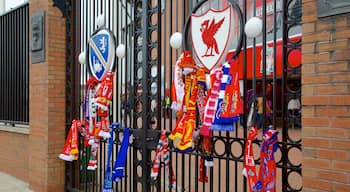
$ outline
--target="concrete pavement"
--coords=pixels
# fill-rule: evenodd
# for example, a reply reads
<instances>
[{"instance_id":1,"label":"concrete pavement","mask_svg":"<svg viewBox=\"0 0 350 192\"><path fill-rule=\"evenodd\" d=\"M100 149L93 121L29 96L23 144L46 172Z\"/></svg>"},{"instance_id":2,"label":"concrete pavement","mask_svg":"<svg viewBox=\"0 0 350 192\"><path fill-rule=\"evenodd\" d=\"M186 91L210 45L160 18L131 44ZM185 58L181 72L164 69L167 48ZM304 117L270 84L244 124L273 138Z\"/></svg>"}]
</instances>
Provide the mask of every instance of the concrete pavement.
<instances>
[{"instance_id":1,"label":"concrete pavement","mask_svg":"<svg viewBox=\"0 0 350 192\"><path fill-rule=\"evenodd\" d=\"M27 183L23 182L23 181L16 178L12 176L2 172L0 172L0 192L32 192L29 188Z\"/></svg>"}]
</instances>

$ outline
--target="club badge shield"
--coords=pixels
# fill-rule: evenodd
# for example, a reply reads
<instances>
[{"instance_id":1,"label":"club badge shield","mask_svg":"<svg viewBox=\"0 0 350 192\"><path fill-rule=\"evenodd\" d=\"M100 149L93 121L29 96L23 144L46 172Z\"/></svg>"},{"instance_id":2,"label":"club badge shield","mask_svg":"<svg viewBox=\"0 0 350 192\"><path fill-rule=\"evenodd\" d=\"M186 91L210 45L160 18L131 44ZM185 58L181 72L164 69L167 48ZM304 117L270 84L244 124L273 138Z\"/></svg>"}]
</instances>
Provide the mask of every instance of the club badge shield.
<instances>
[{"instance_id":1,"label":"club badge shield","mask_svg":"<svg viewBox=\"0 0 350 192\"><path fill-rule=\"evenodd\" d=\"M197 62L204 66L209 71L213 69L218 63L222 62L227 52L228 46L230 39L231 30L232 14L232 7L228 6L227 8L220 10L216 10L211 8L206 12L199 15L191 14L191 29L192 43L193 49L195 53Z\"/></svg>"},{"instance_id":2,"label":"club badge shield","mask_svg":"<svg viewBox=\"0 0 350 192\"><path fill-rule=\"evenodd\" d=\"M111 70L113 68L115 57L115 42L113 34L108 30L106 29L102 29L90 37L88 44L89 44L88 50L89 56L88 54L89 60L89 66L91 74L99 81L100 81L106 76L107 72Z\"/></svg>"}]
</instances>

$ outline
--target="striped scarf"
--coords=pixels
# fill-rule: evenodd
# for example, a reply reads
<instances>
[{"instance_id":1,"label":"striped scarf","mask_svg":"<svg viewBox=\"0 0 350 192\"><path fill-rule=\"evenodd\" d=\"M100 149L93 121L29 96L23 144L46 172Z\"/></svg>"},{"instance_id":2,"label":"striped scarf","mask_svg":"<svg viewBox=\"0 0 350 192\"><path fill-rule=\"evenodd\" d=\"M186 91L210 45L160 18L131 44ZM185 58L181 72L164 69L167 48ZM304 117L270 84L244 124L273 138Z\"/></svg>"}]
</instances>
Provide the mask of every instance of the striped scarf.
<instances>
[{"instance_id":1,"label":"striped scarf","mask_svg":"<svg viewBox=\"0 0 350 192\"><path fill-rule=\"evenodd\" d=\"M160 170L159 171L161 160L161 156L163 156L163 160L165 165L165 167L169 174L169 178L171 179L171 187L175 189L176 187L176 180L174 175L173 170L170 166L170 161L168 149L168 139L165 131L162 131L156 150L156 154L154 158L152 167L151 172L151 177L154 179L156 179Z\"/></svg>"},{"instance_id":2,"label":"striped scarf","mask_svg":"<svg viewBox=\"0 0 350 192\"><path fill-rule=\"evenodd\" d=\"M221 80L223 72L221 67L219 67L212 71L211 77L212 79L212 84L208 94L208 99L206 103L205 108L202 127L200 131L200 134L204 136L209 136L211 135L210 131L210 127L211 127L213 122L217 104L217 99L219 95L220 85Z\"/></svg>"},{"instance_id":3,"label":"striped scarf","mask_svg":"<svg viewBox=\"0 0 350 192\"><path fill-rule=\"evenodd\" d=\"M223 76L221 80L220 90L219 94L217 107L216 110L215 117L212 127L211 125L211 130L224 131L234 131L234 123L239 120L238 107L238 102L240 98L240 90L239 85L237 68L237 64L233 63L234 59L229 62L225 62L223 65Z\"/></svg>"},{"instance_id":4,"label":"striped scarf","mask_svg":"<svg viewBox=\"0 0 350 192\"><path fill-rule=\"evenodd\" d=\"M213 123L211 127L210 128L211 130L224 131L234 131L232 130L226 130L225 126L224 125L219 123L221 115L224 111L228 104L227 101L227 99L225 99L225 92L226 86L231 79L232 78L229 73L230 69L230 64L227 62L225 62L222 67L223 74L221 79L219 95L218 94L216 110L214 117Z\"/></svg>"}]
</instances>

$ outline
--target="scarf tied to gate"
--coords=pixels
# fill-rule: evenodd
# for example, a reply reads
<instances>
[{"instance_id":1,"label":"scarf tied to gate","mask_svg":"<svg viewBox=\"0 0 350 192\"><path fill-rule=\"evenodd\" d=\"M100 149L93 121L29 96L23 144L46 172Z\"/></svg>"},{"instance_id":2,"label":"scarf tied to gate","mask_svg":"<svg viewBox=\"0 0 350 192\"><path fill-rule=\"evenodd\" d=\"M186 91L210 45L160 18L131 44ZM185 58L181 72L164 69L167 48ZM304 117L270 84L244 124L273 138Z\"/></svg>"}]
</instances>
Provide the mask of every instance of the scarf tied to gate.
<instances>
[{"instance_id":1,"label":"scarf tied to gate","mask_svg":"<svg viewBox=\"0 0 350 192\"><path fill-rule=\"evenodd\" d=\"M96 112L96 105L94 97L96 89L95 89L98 84L99 83L97 79L92 76L91 76L86 83L86 89L84 102L83 106L84 124L84 129L82 129L81 133L84 138L84 145L87 147L91 145L94 140L94 132L96 128L96 121L97 117Z\"/></svg>"},{"instance_id":2,"label":"scarf tied to gate","mask_svg":"<svg viewBox=\"0 0 350 192\"><path fill-rule=\"evenodd\" d=\"M180 111L177 115L178 122L177 120L176 126L169 136L169 139L173 140L179 137L180 141L175 150L181 153L184 153L192 151L193 133L196 123L196 102L198 89L197 78L197 68L193 59L189 51L185 51L183 57L181 61L182 62L177 65L184 70L185 78L185 91L183 103Z\"/></svg>"},{"instance_id":3,"label":"scarf tied to gate","mask_svg":"<svg viewBox=\"0 0 350 192\"><path fill-rule=\"evenodd\" d=\"M97 156L100 139L101 136L106 139L110 138L109 127L109 107L112 100L113 94L113 72L110 70L100 83L95 77L91 76L86 83L86 90L84 98L83 109L83 115L84 119L82 121L78 120L73 120L72 125L68 133L65 145L59 157L60 158L66 161L72 161L78 159L78 131L84 139L84 147L90 147L91 145L89 159L87 170L97 170Z\"/></svg>"},{"instance_id":4,"label":"scarf tied to gate","mask_svg":"<svg viewBox=\"0 0 350 192\"><path fill-rule=\"evenodd\" d=\"M109 125L109 107L113 97L113 72L109 71L102 81L98 86L95 94L95 98L96 106L98 107L97 112L100 118L100 124L98 136L108 139L110 136L109 129L108 131Z\"/></svg>"},{"instance_id":5,"label":"scarf tied to gate","mask_svg":"<svg viewBox=\"0 0 350 192\"><path fill-rule=\"evenodd\" d=\"M172 84L172 100L171 109L172 109L177 112L180 111L182 111L183 100L185 93L185 86L182 77L182 70L180 66L180 64L183 60L183 55L182 53L176 62L174 69L174 78Z\"/></svg>"},{"instance_id":6,"label":"scarf tied to gate","mask_svg":"<svg viewBox=\"0 0 350 192\"><path fill-rule=\"evenodd\" d=\"M66 141L63 149L59 157L61 159L66 161L70 161L77 160L79 155L78 150L78 133L80 133L84 139L84 146L91 146L90 157L87 169L90 170L95 170L97 167L97 160L96 160L98 145L99 144L98 137L96 133L96 109L94 97L95 88L98 82L94 77L90 77L86 84L86 89L83 107L84 119L83 121L77 120L73 120L71 127L68 133Z\"/></svg>"},{"instance_id":7,"label":"scarf tied to gate","mask_svg":"<svg viewBox=\"0 0 350 192\"><path fill-rule=\"evenodd\" d=\"M125 128L123 138L116 161L115 160L114 167L112 173L112 180L116 182L122 181L120 180L125 177L124 172L127 155L129 145L130 135L131 135L130 132L129 128Z\"/></svg>"},{"instance_id":8,"label":"scarf tied to gate","mask_svg":"<svg viewBox=\"0 0 350 192\"><path fill-rule=\"evenodd\" d=\"M112 179L111 166L111 162L110 164L113 149L113 145L114 137L113 139L114 131L114 127L119 127L119 123L112 123L110 126L111 132L110 130L111 136L108 141L108 153L106 169L105 174L104 183L102 192L113 192Z\"/></svg>"},{"instance_id":9,"label":"scarf tied to gate","mask_svg":"<svg viewBox=\"0 0 350 192\"><path fill-rule=\"evenodd\" d=\"M113 95L113 72L109 71L103 79L101 83L95 83L89 86L89 91L87 97L89 100L86 102L88 106L87 107L88 111L85 122L87 122L89 127L89 137L88 144L91 148L87 170L97 170L97 157L100 140L100 137L107 139L111 138L109 131L109 108ZM94 79L93 77L90 78ZM94 80L91 81L94 82Z\"/></svg>"},{"instance_id":10,"label":"scarf tied to gate","mask_svg":"<svg viewBox=\"0 0 350 192\"><path fill-rule=\"evenodd\" d=\"M236 60L230 60L229 62L225 62L222 67L223 75L221 79L220 89L215 113L213 123L210 129L217 131L234 131L234 123L239 120L239 112L238 114L240 95L240 89L239 84L238 69Z\"/></svg>"},{"instance_id":11,"label":"scarf tied to gate","mask_svg":"<svg viewBox=\"0 0 350 192\"><path fill-rule=\"evenodd\" d=\"M59 156L59 158L66 161L70 161L77 160L79 155L78 146L78 131L81 127L81 122L78 120L73 120L66 139L65 144Z\"/></svg>"},{"instance_id":12,"label":"scarf tied to gate","mask_svg":"<svg viewBox=\"0 0 350 192\"><path fill-rule=\"evenodd\" d=\"M203 68L198 68L197 73L197 79L198 89L197 98L196 103L197 101L197 106L199 114L199 119L203 122L204 117L205 105L207 101L207 91L206 78L205 69Z\"/></svg>"},{"instance_id":13,"label":"scarf tied to gate","mask_svg":"<svg viewBox=\"0 0 350 192\"><path fill-rule=\"evenodd\" d=\"M263 141L261 145L260 159L260 163L259 176L257 176L256 171L254 159L253 146L253 141L257 138L258 130L256 127L252 127L252 128L249 132L245 149L244 154L244 165L243 174L248 180L248 184L251 192L255 191L266 192L275 192L276 178L276 165L274 157L274 152L277 150L278 146L277 142L278 140L277 136L279 131L268 128L264 133L263 136Z\"/></svg>"},{"instance_id":14,"label":"scarf tied to gate","mask_svg":"<svg viewBox=\"0 0 350 192\"><path fill-rule=\"evenodd\" d=\"M210 75L211 81L211 88L208 93L207 99L204 111L203 120L203 124L200 130L200 134L204 136L210 137L211 135L210 128L212 125L214 119L217 103L217 99L219 95L220 85L221 79L223 74L222 69L220 66L212 71Z\"/></svg>"},{"instance_id":15,"label":"scarf tied to gate","mask_svg":"<svg viewBox=\"0 0 350 192\"><path fill-rule=\"evenodd\" d=\"M156 179L160 170L161 157L163 157L164 164L166 169L168 172L168 177L170 178L171 182L171 186L174 190L176 187L176 181L172 167L170 165L170 158L168 150L168 139L165 131L162 131L161 135L159 139L156 150L156 154L154 158L152 167L151 172L151 177L154 179Z\"/></svg>"}]
</instances>

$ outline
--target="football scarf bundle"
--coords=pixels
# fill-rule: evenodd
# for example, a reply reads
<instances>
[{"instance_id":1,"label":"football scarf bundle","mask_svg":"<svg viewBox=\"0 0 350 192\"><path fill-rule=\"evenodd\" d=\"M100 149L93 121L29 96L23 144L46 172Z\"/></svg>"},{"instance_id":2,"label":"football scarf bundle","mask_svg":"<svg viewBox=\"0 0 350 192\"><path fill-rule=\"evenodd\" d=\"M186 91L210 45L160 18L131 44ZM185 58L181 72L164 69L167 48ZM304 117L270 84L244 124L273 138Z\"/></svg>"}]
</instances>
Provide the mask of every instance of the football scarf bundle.
<instances>
[{"instance_id":1,"label":"football scarf bundle","mask_svg":"<svg viewBox=\"0 0 350 192\"><path fill-rule=\"evenodd\" d=\"M99 130L97 120L96 106L95 97L96 87L99 83L98 80L91 76L87 82L86 89L84 105L84 129L81 130L81 133L84 138L84 143L86 147L90 147L89 150L90 150L89 159L88 163L87 170L96 170L97 166L97 155L99 144L99 138L98 134Z\"/></svg>"},{"instance_id":2,"label":"football scarf bundle","mask_svg":"<svg viewBox=\"0 0 350 192\"><path fill-rule=\"evenodd\" d=\"M239 81L238 77L237 64L232 61L224 63L222 68L223 74L221 81L217 107L216 109L214 121L212 127L211 125L211 130L224 131L234 131L234 123L239 120L239 115L238 111L239 107L240 93Z\"/></svg>"},{"instance_id":3,"label":"football scarf bundle","mask_svg":"<svg viewBox=\"0 0 350 192\"><path fill-rule=\"evenodd\" d=\"M156 154L154 158L151 173L151 177L154 179L156 179L158 175L161 161L161 157L163 157L164 164L167 171L168 171L169 177L170 179L171 177L171 186L174 190L176 187L176 181L173 170L170 165L170 158L168 150L168 139L165 131L162 131L162 133L159 139L159 141L155 153L156 151Z\"/></svg>"},{"instance_id":4,"label":"football scarf bundle","mask_svg":"<svg viewBox=\"0 0 350 192\"><path fill-rule=\"evenodd\" d=\"M117 158L114 164L112 175L112 180L116 182L122 181L121 180L123 177L124 179L124 174L125 164L127 156L128 149L129 145L130 136L130 132L129 128L125 128L123 138Z\"/></svg>"},{"instance_id":5,"label":"football scarf bundle","mask_svg":"<svg viewBox=\"0 0 350 192\"><path fill-rule=\"evenodd\" d=\"M60 155L59 154L59 158L66 161L70 161L77 160L79 155L78 146L78 130L81 126L81 124L79 120L73 120L72 123L71 127L67 136L65 144Z\"/></svg>"},{"instance_id":6,"label":"football scarf bundle","mask_svg":"<svg viewBox=\"0 0 350 192\"><path fill-rule=\"evenodd\" d=\"M84 139L84 144L86 147L90 147L90 151L89 160L87 168L89 170L96 170L97 166L97 155L101 136L107 139L110 137L109 130L109 115L108 110L112 99L113 93L112 86L113 88L113 72L108 72L100 84L92 75L86 83L86 90L84 98L83 113L84 121L73 120L71 128L68 134L66 142L61 154L59 156L62 160L70 161L78 159L78 130Z\"/></svg>"},{"instance_id":7,"label":"football scarf bundle","mask_svg":"<svg viewBox=\"0 0 350 192\"><path fill-rule=\"evenodd\" d=\"M109 71L106 76L98 87L95 94L95 98L96 104L98 108L97 112L100 118L99 136L104 137L102 138L108 139L110 136L108 128L109 128L109 106L112 100L113 94L113 72Z\"/></svg>"},{"instance_id":8,"label":"football scarf bundle","mask_svg":"<svg viewBox=\"0 0 350 192\"><path fill-rule=\"evenodd\" d=\"M278 131L269 129L267 129L263 135L263 141L261 145L260 159L260 163L259 176L257 176L255 166L253 148L252 143L256 138L258 133L258 129L254 126L249 132L245 149L244 154L244 164L243 175L247 178L250 191L275 192L276 176L276 165L274 157L274 153L277 149L277 145L278 137L277 139Z\"/></svg>"},{"instance_id":9,"label":"football scarf bundle","mask_svg":"<svg viewBox=\"0 0 350 192\"><path fill-rule=\"evenodd\" d=\"M61 154L58 157L66 161L78 160L78 131L83 136L84 140L84 144L87 148L87 146L91 146L90 154L90 158L88 168L90 170L95 170L97 167L96 162L97 164L96 158L98 146L98 141L96 133L95 135L96 127L96 113L94 101L94 96L95 88L98 82L94 77L90 77L86 84L86 90L84 99L83 110L84 121L77 120L73 120L71 127L67 136L66 142Z\"/></svg>"},{"instance_id":10,"label":"football scarf bundle","mask_svg":"<svg viewBox=\"0 0 350 192\"><path fill-rule=\"evenodd\" d=\"M96 92L94 93L92 88L89 94L89 104L88 108L90 117L89 118L89 129L90 137L88 143L91 147L90 155L87 170L97 170L97 157L100 140L100 136L106 139L110 138L109 127L109 114L108 109L112 99L113 93L112 86L113 88L113 73L109 71L100 84L97 85ZM99 122L96 121L99 119Z\"/></svg>"},{"instance_id":11,"label":"football scarf bundle","mask_svg":"<svg viewBox=\"0 0 350 192\"><path fill-rule=\"evenodd\" d=\"M179 66L183 68L185 73L185 92L183 104L182 109L182 115L178 117L179 120L177 121L176 126L169 136L169 139L174 140L175 138L179 138L181 140L177 146L176 150L182 153L184 153L192 151L193 136L193 132L195 128L196 120L196 103L198 88L196 72L196 67L193 59L189 52L185 52L183 59Z\"/></svg>"},{"instance_id":12,"label":"football scarf bundle","mask_svg":"<svg viewBox=\"0 0 350 192\"><path fill-rule=\"evenodd\" d=\"M113 139L114 127L118 127L119 125L119 123L114 123L110 125L111 131L111 136L108 141L108 153L106 169L105 174L104 183L102 192L113 192L112 180L111 163L110 164L112 154L113 146Z\"/></svg>"}]
</instances>

